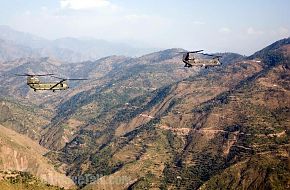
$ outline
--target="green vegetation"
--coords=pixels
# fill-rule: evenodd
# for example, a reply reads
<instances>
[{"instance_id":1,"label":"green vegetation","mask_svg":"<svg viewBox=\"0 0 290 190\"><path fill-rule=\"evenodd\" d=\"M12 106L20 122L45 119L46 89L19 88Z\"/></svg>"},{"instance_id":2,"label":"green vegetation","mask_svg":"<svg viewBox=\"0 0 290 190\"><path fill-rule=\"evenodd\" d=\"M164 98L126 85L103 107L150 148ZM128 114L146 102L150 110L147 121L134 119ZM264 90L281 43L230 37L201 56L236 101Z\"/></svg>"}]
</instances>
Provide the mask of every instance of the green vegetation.
<instances>
[{"instance_id":1,"label":"green vegetation","mask_svg":"<svg viewBox=\"0 0 290 190\"><path fill-rule=\"evenodd\" d=\"M62 188L50 185L43 182L37 178L30 174L26 172L14 171L0 171L0 189L3 190L64 190L64 188Z\"/></svg>"},{"instance_id":2,"label":"green vegetation","mask_svg":"<svg viewBox=\"0 0 290 190\"><path fill-rule=\"evenodd\" d=\"M240 190L243 189L276 189L278 190L287 189L288 184L290 176L289 170L287 167L287 159L271 155L256 155L245 161L232 166L228 168L221 173L213 177L203 185L200 189L203 190L212 190L217 189L221 190L225 188L233 190L236 189Z\"/></svg>"}]
</instances>

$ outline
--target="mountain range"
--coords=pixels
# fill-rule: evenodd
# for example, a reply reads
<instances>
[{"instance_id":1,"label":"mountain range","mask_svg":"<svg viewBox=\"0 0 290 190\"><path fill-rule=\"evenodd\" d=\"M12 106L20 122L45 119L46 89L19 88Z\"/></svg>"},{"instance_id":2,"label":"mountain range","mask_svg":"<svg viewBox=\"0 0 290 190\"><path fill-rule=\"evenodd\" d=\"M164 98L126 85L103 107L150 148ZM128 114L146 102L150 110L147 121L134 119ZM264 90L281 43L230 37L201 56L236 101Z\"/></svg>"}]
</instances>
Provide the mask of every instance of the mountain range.
<instances>
[{"instance_id":1,"label":"mountain range","mask_svg":"<svg viewBox=\"0 0 290 190\"><path fill-rule=\"evenodd\" d=\"M0 161L0 170L6 171L8 164L12 170L26 171L50 184L71 188L72 180L78 188L89 189L286 189L290 187L289 181L290 177L289 167L290 85L290 42L289 38L278 41L248 57L232 53L221 53L223 66L209 69L197 68L185 69L181 60L180 49L170 49L149 54L135 58L124 56L110 56L95 60L71 63L51 57L26 56L1 62L0 121L1 129L0 150L8 156L16 151L13 163L28 163L33 162L46 165L49 172L55 172L54 176L65 174L68 178L66 184L53 183L35 171L36 165L16 165L2 157ZM63 77L74 77L89 78L89 81L71 83L71 89L63 92L34 92L27 87L23 78L14 77L14 73L56 73ZM57 47L66 49L60 40ZM11 46L11 51L18 51L18 47ZM30 49L38 48L35 41ZM4 178L5 184L13 185ZM47 77L40 80L54 80ZM11 38L6 37L6 41L11 42Z\"/></svg>"},{"instance_id":2,"label":"mountain range","mask_svg":"<svg viewBox=\"0 0 290 190\"><path fill-rule=\"evenodd\" d=\"M103 40L92 39L88 38L73 38L71 37L61 38L54 40L48 40L28 33L16 31L8 26L2 25L0 27L0 61L11 61L18 58L29 57L48 57L56 59L65 62L78 62L90 60L95 60L107 56L114 55L135 56L139 56L156 50L156 48L139 48L137 44L135 47L128 45L124 43L116 43L110 42Z\"/></svg>"}]
</instances>

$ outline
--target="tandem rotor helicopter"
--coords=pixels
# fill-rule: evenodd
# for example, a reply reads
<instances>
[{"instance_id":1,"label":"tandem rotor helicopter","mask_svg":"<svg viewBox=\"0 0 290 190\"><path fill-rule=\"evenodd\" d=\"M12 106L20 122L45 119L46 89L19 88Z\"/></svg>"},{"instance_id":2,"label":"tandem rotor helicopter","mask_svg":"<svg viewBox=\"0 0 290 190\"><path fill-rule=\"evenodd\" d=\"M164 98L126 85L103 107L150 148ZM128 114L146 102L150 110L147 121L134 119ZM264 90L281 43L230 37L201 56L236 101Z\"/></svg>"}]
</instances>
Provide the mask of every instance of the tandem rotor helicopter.
<instances>
[{"instance_id":1,"label":"tandem rotor helicopter","mask_svg":"<svg viewBox=\"0 0 290 190\"><path fill-rule=\"evenodd\" d=\"M67 82L69 80L89 80L87 79L67 79L54 76L54 74L30 74L24 73L26 74L16 74L16 76L22 76L27 77L27 85L35 91L46 90L50 90L54 92L57 90L66 90L70 87L69 86ZM49 76L61 80L57 82L42 82L36 77L41 77L43 76Z\"/></svg>"},{"instance_id":2,"label":"tandem rotor helicopter","mask_svg":"<svg viewBox=\"0 0 290 190\"><path fill-rule=\"evenodd\" d=\"M180 52L178 53L183 53L183 57L182 61L186 64L185 65L184 67L188 67L189 68L194 66L197 67L203 67L206 69L209 67L221 66L222 64L219 59L220 58L223 56L211 55L213 54L199 53L203 51L204 50L200 50L196 51ZM197 58L194 56L195 54L199 54L200 56L213 57L209 59ZM193 54L193 56L190 57L190 54Z\"/></svg>"}]
</instances>

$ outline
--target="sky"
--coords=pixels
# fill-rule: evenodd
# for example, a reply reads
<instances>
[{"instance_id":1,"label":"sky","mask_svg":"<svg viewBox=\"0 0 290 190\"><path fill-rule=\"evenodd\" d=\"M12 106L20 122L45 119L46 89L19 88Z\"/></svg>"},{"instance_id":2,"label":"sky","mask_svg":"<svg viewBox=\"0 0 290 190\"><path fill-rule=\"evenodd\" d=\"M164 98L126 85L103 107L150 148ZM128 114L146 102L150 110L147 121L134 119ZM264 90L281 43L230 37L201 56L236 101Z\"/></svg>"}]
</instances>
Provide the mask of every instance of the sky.
<instances>
[{"instance_id":1,"label":"sky","mask_svg":"<svg viewBox=\"0 0 290 190\"><path fill-rule=\"evenodd\" d=\"M203 49L207 52L213 53L220 52L235 52L245 55L249 55L280 39L285 38L290 36L290 0L221 0L217 1L209 0L109 0L8 0L0 0L0 25L7 25L17 30L34 34L51 40L64 37L92 38L105 40L113 42L122 42L127 43L133 46L165 49L174 48L183 48L189 50Z\"/></svg>"}]
</instances>

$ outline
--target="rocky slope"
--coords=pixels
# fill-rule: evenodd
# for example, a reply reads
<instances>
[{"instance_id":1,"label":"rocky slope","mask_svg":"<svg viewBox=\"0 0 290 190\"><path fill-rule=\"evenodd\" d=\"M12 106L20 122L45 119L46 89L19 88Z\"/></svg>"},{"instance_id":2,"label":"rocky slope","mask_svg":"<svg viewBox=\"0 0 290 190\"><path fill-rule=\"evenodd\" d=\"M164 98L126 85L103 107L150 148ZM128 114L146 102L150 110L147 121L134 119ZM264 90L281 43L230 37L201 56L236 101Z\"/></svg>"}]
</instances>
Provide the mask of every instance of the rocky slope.
<instances>
[{"instance_id":1,"label":"rocky slope","mask_svg":"<svg viewBox=\"0 0 290 190\"><path fill-rule=\"evenodd\" d=\"M28 172L38 177L45 182L50 184L67 188L74 187L73 181L64 175L56 171L52 165L49 162L43 155L48 151L40 146L35 142L23 135L18 134L14 131L0 125L0 170L5 171L19 171Z\"/></svg>"}]
</instances>

